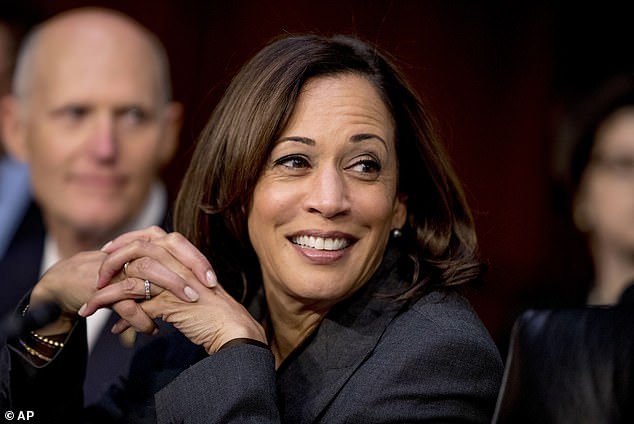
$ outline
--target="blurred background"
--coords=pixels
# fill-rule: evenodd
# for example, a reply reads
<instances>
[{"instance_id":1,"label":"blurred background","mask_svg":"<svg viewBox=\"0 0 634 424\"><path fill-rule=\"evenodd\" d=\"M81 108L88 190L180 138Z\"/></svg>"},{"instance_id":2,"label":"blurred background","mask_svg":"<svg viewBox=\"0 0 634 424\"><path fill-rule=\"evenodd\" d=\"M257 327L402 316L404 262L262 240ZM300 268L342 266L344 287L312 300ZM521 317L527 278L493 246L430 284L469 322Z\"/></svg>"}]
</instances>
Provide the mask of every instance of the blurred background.
<instances>
[{"instance_id":1,"label":"blurred background","mask_svg":"<svg viewBox=\"0 0 634 424\"><path fill-rule=\"evenodd\" d=\"M631 49L634 32L626 5L608 1L575 2L439 0L272 0L266 1L124 0L92 1L70 0L0 0L0 7L29 8L39 21L72 7L92 5L105 6L125 12L156 33L166 47L170 59L175 99L185 104L185 118L179 154L163 175L173 196L189 160L191 146L230 79L237 69L272 37L284 33L310 32L355 34L391 52L433 112L474 211L484 261L490 266L484 286L468 293L474 305L501 349L505 351L509 328L527 294L540 287L574 290L574 283L588 267L582 244L570 229L566 219L556 210L550 178L550 150L563 114L585 92L592 89L600 79L614 72L630 68L634 61Z\"/></svg>"}]
</instances>

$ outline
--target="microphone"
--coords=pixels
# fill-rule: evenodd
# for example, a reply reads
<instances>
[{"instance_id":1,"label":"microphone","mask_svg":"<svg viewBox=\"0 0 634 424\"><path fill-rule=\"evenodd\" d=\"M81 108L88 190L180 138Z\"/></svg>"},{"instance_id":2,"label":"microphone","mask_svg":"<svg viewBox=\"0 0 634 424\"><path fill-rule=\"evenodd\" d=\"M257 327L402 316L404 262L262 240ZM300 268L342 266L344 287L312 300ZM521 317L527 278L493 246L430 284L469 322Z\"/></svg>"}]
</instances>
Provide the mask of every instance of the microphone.
<instances>
[{"instance_id":1,"label":"microphone","mask_svg":"<svg viewBox=\"0 0 634 424\"><path fill-rule=\"evenodd\" d=\"M48 302L30 306L23 316L12 314L4 318L0 325L0 336L4 336L7 338L15 338L37 329L41 328L58 319L62 311L60 306L54 302Z\"/></svg>"}]
</instances>

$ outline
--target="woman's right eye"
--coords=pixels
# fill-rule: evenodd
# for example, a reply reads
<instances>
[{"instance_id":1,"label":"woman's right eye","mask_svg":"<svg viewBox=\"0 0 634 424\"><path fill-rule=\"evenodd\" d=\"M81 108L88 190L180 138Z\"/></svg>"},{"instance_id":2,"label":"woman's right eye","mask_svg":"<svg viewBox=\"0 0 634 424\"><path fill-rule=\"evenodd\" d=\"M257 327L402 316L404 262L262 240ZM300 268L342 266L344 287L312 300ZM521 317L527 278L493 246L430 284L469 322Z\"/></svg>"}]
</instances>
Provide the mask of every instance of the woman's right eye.
<instances>
[{"instance_id":1,"label":"woman's right eye","mask_svg":"<svg viewBox=\"0 0 634 424\"><path fill-rule=\"evenodd\" d=\"M308 160L303 156L293 154L295 155L288 155L278 159L274 161L274 166L281 166L290 169L302 169L310 167Z\"/></svg>"}]
</instances>

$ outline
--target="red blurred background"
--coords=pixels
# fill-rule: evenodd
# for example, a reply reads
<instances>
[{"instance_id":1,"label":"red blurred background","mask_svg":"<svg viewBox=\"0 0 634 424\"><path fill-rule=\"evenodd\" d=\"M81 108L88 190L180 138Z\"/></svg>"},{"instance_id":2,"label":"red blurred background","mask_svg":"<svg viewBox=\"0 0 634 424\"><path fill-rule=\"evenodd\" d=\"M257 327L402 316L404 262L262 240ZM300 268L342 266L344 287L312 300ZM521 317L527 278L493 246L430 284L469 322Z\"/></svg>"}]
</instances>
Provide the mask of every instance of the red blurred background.
<instances>
[{"instance_id":1,"label":"red blurred background","mask_svg":"<svg viewBox=\"0 0 634 424\"><path fill-rule=\"evenodd\" d=\"M524 291L545 281L564 281L575 275L577 240L570 237L552 205L548 173L550 144L562 112L581 92L612 71L631 66L629 42L633 31L626 8L609 2L532 2L412 0L263 1L125 0L94 1L68 0L33 0L33 6L42 19L69 8L90 5L108 6L131 15L159 36L170 55L175 99L185 104L186 117L179 154L164 175L174 195L189 158L191 146L234 72L269 39L281 33L309 32L354 34L378 44L395 56L440 122L440 128L475 213L483 259L490 265L485 285L469 295L492 335L504 350L508 332Z\"/></svg>"}]
</instances>

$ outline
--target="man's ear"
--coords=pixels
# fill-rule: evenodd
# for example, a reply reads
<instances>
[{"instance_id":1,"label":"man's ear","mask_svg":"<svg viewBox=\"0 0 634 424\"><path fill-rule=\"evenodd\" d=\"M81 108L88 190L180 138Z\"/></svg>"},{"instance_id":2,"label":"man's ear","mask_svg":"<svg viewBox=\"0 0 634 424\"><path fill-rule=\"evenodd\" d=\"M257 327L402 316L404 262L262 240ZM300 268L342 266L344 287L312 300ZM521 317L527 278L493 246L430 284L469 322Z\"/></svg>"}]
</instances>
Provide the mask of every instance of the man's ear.
<instances>
[{"instance_id":1,"label":"man's ear","mask_svg":"<svg viewBox=\"0 0 634 424\"><path fill-rule=\"evenodd\" d=\"M26 134L20 113L20 104L14 96L8 95L0 98L0 140L9 154L19 161L28 162L29 158L28 149L26 145Z\"/></svg>"},{"instance_id":2,"label":"man's ear","mask_svg":"<svg viewBox=\"0 0 634 424\"><path fill-rule=\"evenodd\" d=\"M183 105L178 102L171 102L165 107L164 116L164 129L162 137L161 149L159 157L161 166L165 166L173 157L178 146L180 137L180 131L182 126L183 116Z\"/></svg>"}]
</instances>

